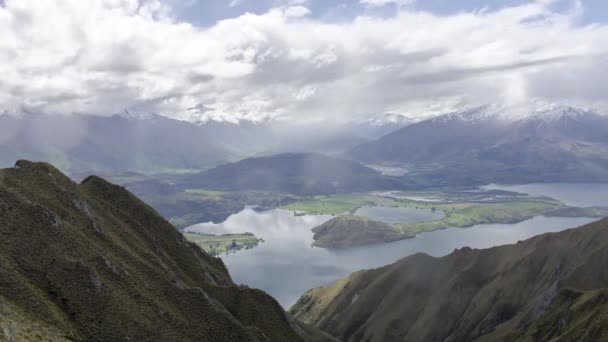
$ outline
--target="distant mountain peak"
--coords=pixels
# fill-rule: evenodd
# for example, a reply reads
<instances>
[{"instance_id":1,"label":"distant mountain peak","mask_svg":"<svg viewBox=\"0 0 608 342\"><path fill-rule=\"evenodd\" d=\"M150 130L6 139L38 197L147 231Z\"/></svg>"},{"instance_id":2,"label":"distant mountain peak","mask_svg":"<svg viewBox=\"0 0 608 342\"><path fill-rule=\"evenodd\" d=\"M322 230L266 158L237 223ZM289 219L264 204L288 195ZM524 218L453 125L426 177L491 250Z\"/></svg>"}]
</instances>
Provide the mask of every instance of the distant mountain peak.
<instances>
[{"instance_id":1,"label":"distant mountain peak","mask_svg":"<svg viewBox=\"0 0 608 342\"><path fill-rule=\"evenodd\" d=\"M533 103L533 104L510 106L498 104L490 104L466 109L445 114L429 119L433 123L444 123L457 121L468 122L497 121L511 122L533 120L541 120L547 122L566 119L579 119L591 115L604 115L601 113L588 108L570 106L570 105L539 103Z\"/></svg>"},{"instance_id":2,"label":"distant mountain peak","mask_svg":"<svg viewBox=\"0 0 608 342\"><path fill-rule=\"evenodd\" d=\"M158 114L147 112L141 112L125 109L124 111L114 114L114 116L120 117L129 120L147 120L161 117L163 116Z\"/></svg>"},{"instance_id":3,"label":"distant mountain peak","mask_svg":"<svg viewBox=\"0 0 608 342\"><path fill-rule=\"evenodd\" d=\"M548 122L566 119L574 119L578 120L590 115L596 116L598 115L602 115L601 113L593 111L587 108L580 108L569 106L555 105L542 110L537 111L530 114L527 118L530 119L536 119L546 121Z\"/></svg>"},{"instance_id":4,"label":"distant mountain peak","mask_svg":"<svg viewBox=\"0 0 608 342\"><path fill-rule=\"evenodd\" d=\"M475 107L438 116L430 119L432 122L439 123L443 123L457 121L473 122L498 119L505 119L509 116L506 115L505 107L498 105L485 105L483 106Z\"/></svg>"},{"instance_id":5,"label":"distant mountain peak","mask_svg":"<svg viewBox=\"0 0 608 342\"><path fill-rule=\"evenodd\" d=\"M408 125L414 122L414 120L402 114L394 113L383 113L370 118L367 122L372 126L379 127L389 125L404 125L402 126Z\"/></svg>"}]
</instances>

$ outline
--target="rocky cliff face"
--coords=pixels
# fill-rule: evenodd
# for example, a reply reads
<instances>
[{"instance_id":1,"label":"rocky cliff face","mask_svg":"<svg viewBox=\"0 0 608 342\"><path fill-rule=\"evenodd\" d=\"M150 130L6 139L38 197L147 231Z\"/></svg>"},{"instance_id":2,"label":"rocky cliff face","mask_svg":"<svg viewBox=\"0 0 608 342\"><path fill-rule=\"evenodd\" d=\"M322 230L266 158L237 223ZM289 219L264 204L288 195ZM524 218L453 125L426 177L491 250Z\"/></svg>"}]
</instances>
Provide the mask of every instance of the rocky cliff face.
<instances>
[{"instance_id":1,"label":"rocky cliff face","mask_svg":"<svg viewBox=\"0 0 608 342\"><path fill-rule=\"evenodd\" d=\"M358 272L327 287L314 289L306 293L290 311L298 319L316 326L345 341L470 341L474 340L571 341L598 341L608 339L606 289L608 282L608 218L580 228L552 234L541 235L517 244L482 250L464 248L442 258L435 258L422 254L414 255L379 269Z\"/></svg>"},{"instance_id":2,"label":"rocky cliff face","mask_svg":"<svg viewBox=\"0 0 608 342\"><path fill-rule=\"evenodd\" d=\"M122 188L94 176L77 185L49 164L19 161L14 168L0 170L0 340L34 340L38 338L51 340L160 341L302 341L301 329L290 321L281 307L273 298L261 291L234 285L222 261L208 255L185 239L178 231L148 206Z\"/></svg>"}]
</instances>

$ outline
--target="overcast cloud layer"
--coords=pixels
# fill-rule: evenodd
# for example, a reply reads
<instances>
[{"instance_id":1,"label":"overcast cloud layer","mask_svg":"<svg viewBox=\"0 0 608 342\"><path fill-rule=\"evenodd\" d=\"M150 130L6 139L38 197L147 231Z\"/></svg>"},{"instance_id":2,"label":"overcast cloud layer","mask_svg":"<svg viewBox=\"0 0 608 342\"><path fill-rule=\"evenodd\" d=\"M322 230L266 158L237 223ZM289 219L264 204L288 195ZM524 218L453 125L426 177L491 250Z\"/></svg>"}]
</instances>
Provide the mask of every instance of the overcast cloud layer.
<instances>
[{"instance_id":1,"label":"overcast cloud layer","mask_svg":"<svg viewBox=\"0 0 608 342\"><path fill-rule=\"evenodd\" d=\"M550 0L531 1L514 7L441 16L414 10L409 1L363 0L370 6L382 6L387 2L399 3L397 13L389 16L361 15L345 22L327 21L312 15L306 1L282 1L264 14L245 14L219 22L209 27L199 27L178 20L169 2L133 0L0 0L0 108L38 112L112 114L127 109L138 112L152 112L183 119L258 120L277 117L304 120L327 118L359 118L385 112L397 112L415 116L492 102L519 104L535 100L560 102L605 108L608 89L608 26L604 24L584 25L578 20L585 9L581 1L569 1L557 11Z\"/></svg>"}]
</instances>

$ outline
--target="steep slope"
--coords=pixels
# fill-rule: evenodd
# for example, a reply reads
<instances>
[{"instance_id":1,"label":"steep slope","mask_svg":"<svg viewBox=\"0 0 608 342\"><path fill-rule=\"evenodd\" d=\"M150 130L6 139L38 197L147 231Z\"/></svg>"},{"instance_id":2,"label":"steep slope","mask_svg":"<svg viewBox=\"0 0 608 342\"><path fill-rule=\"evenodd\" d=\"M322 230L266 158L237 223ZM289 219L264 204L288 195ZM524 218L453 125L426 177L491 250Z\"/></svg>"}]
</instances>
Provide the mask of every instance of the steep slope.
<instances>
[{"instance_id":1,"label":"steep slope","mask_svg":"<svg viewBox=\"0 0 608 342\"><path fill-rule=\"evenodd\" d=\"M441 258L435 258L422 254L416 254L379 269L358 272L327 287L314 289L306 293L290 311L295 317L320 328L345 341L421 341L524 340L547 341L552 339L568 341L600 341L608 338L605 316L595 316L596 313L605 315L607 308L604 288L608 287L608 218L586 226L557 233L541 235L517 244L482 250L463 248Z\"/></svg>"},{"instance_id":2,"label":"steep slope","mask_svg":"<svg viewBox=\"0 0 608 342\"><path fill-rule=\"evenodd\" d=\"M561 291L554 304L552 304L547 312L522 332L513 331L504 335L511 338L530 341L547 340L578 341L603 341L608 335L608 289L584 292L566 289ZM491 341L494 334L489 334L484 340Z\"/></svg>"},{"instance_id":3,"label":"steep slope","mask_svg":"<svg viewBox=\"0 0 608 342\"><path fill-rule=\"evenodd\" d=\"M209 256L195 245L190 243L172 226L149 207L121 187L113 185L97 177L90 177L77 185L48 164L19 161L14 168L0 170L0 299L0 338L22 340L36 337L36 333L73 340L136 341L295 341L302 340L278 303L271 297L261 291L235 285L221 260Z\"/></svg>"},{"instance_id":4,"label":"steep slope","mask_svg":"<svg viewBox=\"0 0 608 342\"><path fill-rule=\"evenodd\" d=\"M389 162L413 165L409 178L418 176L431 180L449 180L454 183L481 182L589 181L608 181L608 116L589 111L568 107L561 107L525 114L509 109L498 109L488 106L457 113L452 113L413 124L370 143L363 144L349 151L348 156L364 162ZM415 171L424 165L422 173Z\"/></svg>"},{"instance_id":5,"label":"steep slope","mask_svg":"<svg viewBox=\"0 0 608 342\"><path fill-rule=\"evenodd\" d=\"M382 175L375 171L359 163L317 154L282 154L267 157L251 158L220 166L208 171L187 178L180 186L187 188L200 188L229 191L240 190L251 190L278 191L302 195L310 195L388 189L398 189L402 187L399 181Z\"/></svg>"}]
</instances>

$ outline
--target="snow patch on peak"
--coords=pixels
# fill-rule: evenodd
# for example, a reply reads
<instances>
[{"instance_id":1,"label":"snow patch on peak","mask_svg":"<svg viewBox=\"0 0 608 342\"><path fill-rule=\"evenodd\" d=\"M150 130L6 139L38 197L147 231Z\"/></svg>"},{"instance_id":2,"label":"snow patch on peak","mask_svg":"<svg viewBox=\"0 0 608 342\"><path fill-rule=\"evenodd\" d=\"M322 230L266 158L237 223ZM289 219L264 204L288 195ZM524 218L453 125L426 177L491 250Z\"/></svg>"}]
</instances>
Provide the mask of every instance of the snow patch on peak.
<instances>
[{"instance_id":1,"label":"snow patch on peak","mask_svg":"<svg viewBox=\"0 0 608 342\"><path fill-rule=\"evenodd\" d=\"M518 122L532 120L552 121L568 119L579 119L591 115L599 116L604 114L587 108L582 108L558 104L536 103L518 106L509 106L494 104L481 106L468 109L439 116L431 119L434 122L450 122L455 120L474 123L477 122L489 121Z\"/></svg>"},{"instance_id":2,"label":"snow patch on peak","mask_svg":"<svg viewBox=\"0 0 608 342\"><path fill-rule=\"evenodd\" d=\"M434 122L449 122L454 121L475 122L479 122L488 120L505 119L509 119L505 107L500 105L483 105L485 106L476 107L446 114L430 119Z\"/></svg>"},{"instance_id":3,"label":"snow patch on peak","mask_svg":"<svg viewBox=\"0 0 608 342\"><path fill-rule=\"evenodd\" d=\"M549 122L567 119L571 119L578 120L584 117L591 115L601 115L598 113L592 111L588 109L577 108L569 106L554 106L549 108L532 113L529 117L529 119L541 120L544 121Z\"/></svg>"},{"instance_id":4,"label":"snow patch on peak","mask_svg":"<svg viewBox=\"0 0 608 342\"><path fill-rule=\"evenodd\" d=\"M380 127L387 125L408 125L414 122L412 119L404 115L395 113L384 113L371 118L367 122L372 126Z\"/></svg>"}]
</instances>

